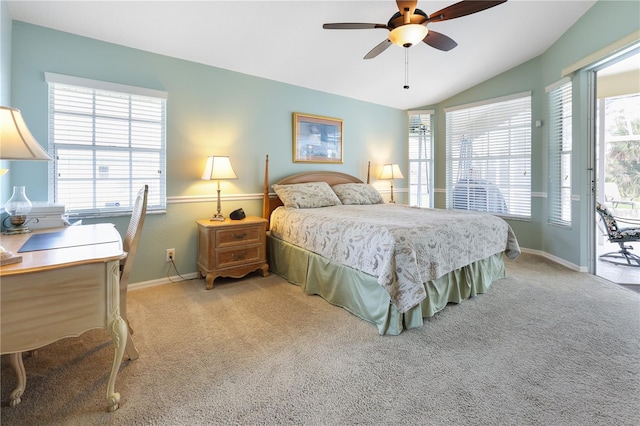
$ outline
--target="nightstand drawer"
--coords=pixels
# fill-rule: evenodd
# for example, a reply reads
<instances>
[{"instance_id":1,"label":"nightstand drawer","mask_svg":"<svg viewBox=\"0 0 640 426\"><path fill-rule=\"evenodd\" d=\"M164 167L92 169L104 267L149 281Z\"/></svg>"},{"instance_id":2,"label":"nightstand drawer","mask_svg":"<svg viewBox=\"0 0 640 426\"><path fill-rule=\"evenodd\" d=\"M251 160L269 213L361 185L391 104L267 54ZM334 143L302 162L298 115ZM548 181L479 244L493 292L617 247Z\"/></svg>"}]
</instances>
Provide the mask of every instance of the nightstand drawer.
<instances>
[{"instance_id":1,"label":"nightstand drawer","mask_svg":"<svg viewBox=\"0 0 640 426\"><path fill-rule=\"evenodd\" d=\"M259 244L246 246L239 248L216 249L216 259L215 264L216 268L221 269L235 266L239 264L245 264L262 261L261 254L261 250L262 246Z\"/></svg>"},{"instance_id":2,"label":"nightstand drawer","mask_svg":"<svg viewBox=\"0 0 640 426\"><path fill-rule=\"evenodd\" d=\"M222 247L238 245L243 245L255 243L259 243L261 240L261 236L264 232L264 224L260 224L253 226L245 226L232 229L216 229L215 245L219 248Z\"/></svg>"}]
</instances>

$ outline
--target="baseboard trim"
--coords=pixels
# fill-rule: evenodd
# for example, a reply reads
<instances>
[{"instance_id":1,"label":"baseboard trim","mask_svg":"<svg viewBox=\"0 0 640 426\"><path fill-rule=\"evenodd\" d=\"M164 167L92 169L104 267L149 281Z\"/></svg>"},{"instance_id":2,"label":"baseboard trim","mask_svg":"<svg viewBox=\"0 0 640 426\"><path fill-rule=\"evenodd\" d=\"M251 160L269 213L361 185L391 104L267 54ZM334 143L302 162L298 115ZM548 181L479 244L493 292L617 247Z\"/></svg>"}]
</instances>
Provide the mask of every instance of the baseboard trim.
<instances>
[{"instance_id":1,"label":"baseboard trim","mask_svg":"<svg viewBox=\"0 0 640 426\"><path fill-rule=\"evenodd\" d=\"M525 248L521 248L521 251L524 253L532 254L540 256L573 270L579 272L588 272L588 268L584 266L579 266L563 259L543 251L536 250Z\"/></svg>"},{"instance_id":2,"label":"baseboard trim","mask_svg":"<svg viewBox=\"0 0 640 426\"><path fill-rule=\"evenodd\" d=\"M180 276L176 275L169 277L129 284L127 289L131 291L146 288L159 286L167 284L175 284L187 280L198 278L198 272L191 272L193 273L183 274Z\"/></svg>"}]
</instances>

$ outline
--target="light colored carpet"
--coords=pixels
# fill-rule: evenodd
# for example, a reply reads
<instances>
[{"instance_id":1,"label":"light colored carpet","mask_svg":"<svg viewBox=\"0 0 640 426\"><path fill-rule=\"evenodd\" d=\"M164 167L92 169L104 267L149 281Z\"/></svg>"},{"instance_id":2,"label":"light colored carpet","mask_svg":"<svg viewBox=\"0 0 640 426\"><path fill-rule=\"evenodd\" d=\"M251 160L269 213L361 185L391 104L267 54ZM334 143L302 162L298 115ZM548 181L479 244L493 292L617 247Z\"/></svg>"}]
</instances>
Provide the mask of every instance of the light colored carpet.
<instances>
[{"instance_id":1,"label":"light colored carpet","mask_svg":"<svg viewBox=\"0 0 640 426\"><path fill-rule=\"evenodd\" d=\"M379 337L376 327L315 296L309 296L277 276L219 280L213 291L205 291L202 281L195 280L129 292L129 312L141 358L124 362L115 386L122 396L120 409L111 414L105 411L106 384L113 349L106 332L97 329L75 339L66 339L38 350L35 356L25 359L27 385L22 404L16 407L2 406L2 425L132 425L267 424L338 425L349 424L498 425L640 425L640 295L594 276L574 272L533 255L524 255L516 261L507 261L509 277L494 284L488 293L447 308L419 328L394 337ZM12 372L2 363L2 398L5 402L14 384Z\"/></svg>"}]
</instances>

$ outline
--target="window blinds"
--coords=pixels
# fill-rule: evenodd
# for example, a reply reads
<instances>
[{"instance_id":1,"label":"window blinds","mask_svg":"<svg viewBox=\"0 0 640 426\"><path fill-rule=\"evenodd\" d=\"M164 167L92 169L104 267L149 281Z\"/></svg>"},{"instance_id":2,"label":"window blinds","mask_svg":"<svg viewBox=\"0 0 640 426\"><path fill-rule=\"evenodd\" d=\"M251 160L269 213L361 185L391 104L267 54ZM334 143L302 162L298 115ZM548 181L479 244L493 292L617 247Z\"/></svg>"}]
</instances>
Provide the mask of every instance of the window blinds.
<instances>
[{"instance_id":1,"label":"window blinds","mask_svg":"<svg viewBox=\"0 0 640 426\"><path fill-rule=\"evenodd\" d=\"M572 151L572 84L568 78L546 88L549 106L548 129L548 157L549 169L548 192L548 223L564 226L571 226L571 173Z\"/></svg>"},{"instance_id":2,"label":"window blinds","mask_svg":"<svg viewBox=\"0 0 640 426\"><path fill-rule=\"evenodd\" d=\"M166 93L145 89L47 73L46 78L49 85L49 147L54 160L50 166L49 199L57 203L64 203L69 215L90 216L104 216L124 214L131 211L138 190L145 184L149 185L147 211L162 211L166 209L166 177L165 168L166 142L165 138L166 116Z\"/></svg>"},{"instance_id":3,"label":"window blinds","mask_svg":"<svg viewBox=\"0 0 640 426\"><path fill-rule=\"evenodd\" d=\"M445 109L446 116L447 208L490 212L504 216L531 218L531 93L527 92L493 100Z\"/></svg>"},{"instance_id":4,"label":"window blinds","mask_svg":"<svg viewBox=\"0 0 640 426\"><path fill-rule=\"evenodd\" d=\"M425 207L433 207L433 144L432 121L432 111L409 111L408 145L409 159L409 174L408 178L409 188L409 204L414 206Z\"/></svg>"}]
</instances>

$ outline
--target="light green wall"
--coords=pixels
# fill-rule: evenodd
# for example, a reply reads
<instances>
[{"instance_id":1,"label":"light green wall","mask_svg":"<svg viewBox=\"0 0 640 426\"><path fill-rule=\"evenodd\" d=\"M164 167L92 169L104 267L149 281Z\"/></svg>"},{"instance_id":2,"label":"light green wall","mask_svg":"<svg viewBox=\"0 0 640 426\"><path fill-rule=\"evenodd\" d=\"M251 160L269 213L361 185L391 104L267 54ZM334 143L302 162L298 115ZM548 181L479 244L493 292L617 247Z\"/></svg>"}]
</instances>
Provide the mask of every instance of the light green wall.
<instances>
[{"instance_id":1,"label":"light green wall","mask_svg":"<svg viewBox=\"0 0 640 426\"><path fill-rule=\"evenodd\" d=\"M541 120L546 123L547 112L545 87L561 79L562 70L638 30L640 26L640 2L600 0L590 9L542 55L433 106L420 107L436 110L435 154L436 164L445 164L445 117L444 108L526 91L532 91L532 121ZM544 252L586 270L588 263L588 228L591 224L588 202L589 181L586 173L589 166L588 143L589 116L586 71L581 71L574 76L574 104L573 127L574 144L573 177L574 187L572 191L575 200L572 205L572 227L568 229L547 224L547 127L532 127L532 221L509 221L523 247ZM445 189L445 168L436 168L435 185L437 189ZM436 207L445 207L445 195L443 191L437 191Z\"/></svg>"},{"instance_id":2,"label":"light green wall","mask_svg":"<svg viewBox=\"0 0 640 426\"><path fill-rule=\"evenodd\" d=\"M10 72L11 66L11 17L8 10L8 6L6 0L0 0L0 106L10 106L10 80L11 76ZM9 194L10 188L10 181L8 175L0 176L0 203L4 203L12 194ZM0 169L8 169L10 166L10 162L0 160Z\"/></svg>"},{"instance_id":3,"label":"light green wall","mask_svg":"<svg viewBox=\"0 0 640 426\"><path fill-rule=\"evenodd\" d=\"M0 0L0 105L5 106L9 106L10 98L10 89L11 45L11 18L6 0Z\"/></svg>"},{"instance_id":4,"label":"light green wall","mask_svg":"<svg viewBox=\"0 0 640 426\"><path fill-rule=\"evenodd\" d=\"M47 139L47 87L43 72L52 72L167 91L167 193L169 201L166 214L147 216L131 282L138 282L165 278L167 270L164 258L165 248L176 248L178 270L183 274L196 271L197 237L194 220L210 217L215 209L215 202L198 200L198 196L214 196L216 183L199 180L208 154L229 155L239 179L223 183L222 194L234 200L223 199L223 215L240 206L250 215L260 215L265 155L269 153L271 182L292 173L321 168L342 171L365 179L368 160L376 167L385 162L396 162L406 166L406 115L404 111L294 86L103 42L20 22L14 20L12 39L12 104L20 108L34 136L45 146ZM344 165L301 164L292 162L292 112L301 112L344 119ZM47 164L23 162L15 165L11 175L12 185L25 185L31 200L47 200ZM123 233L129 218L108 219Z\"/></svg>"}]
</instances>

